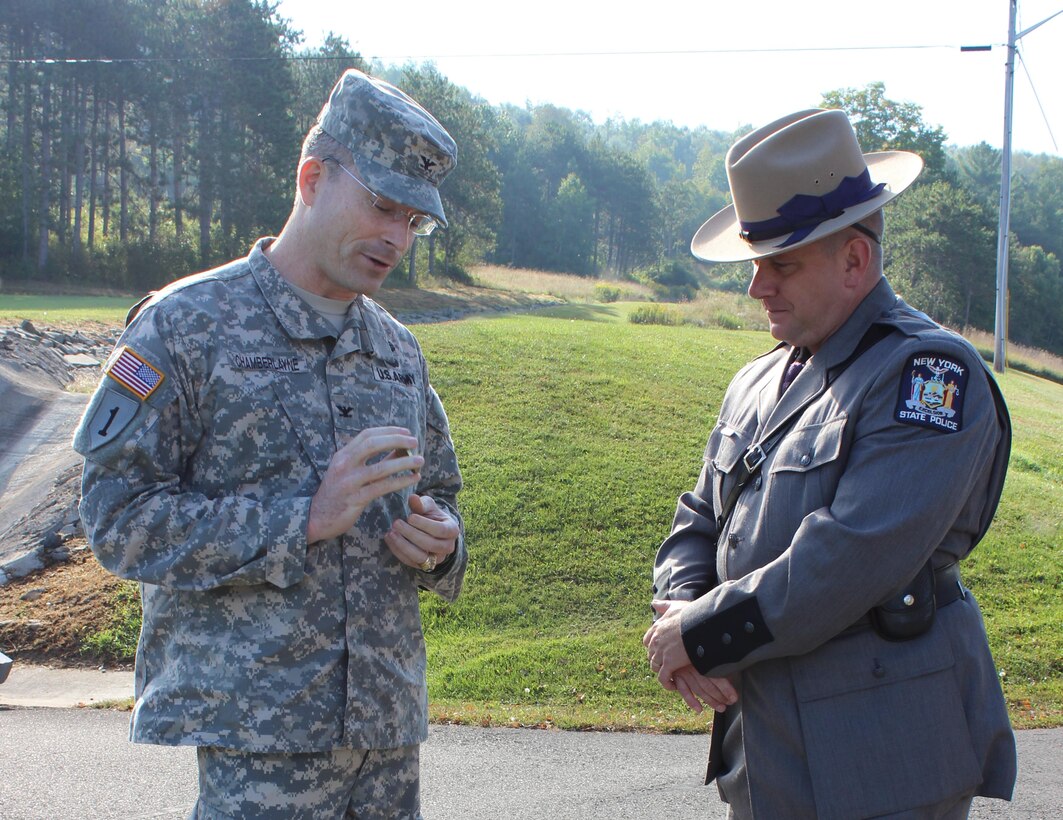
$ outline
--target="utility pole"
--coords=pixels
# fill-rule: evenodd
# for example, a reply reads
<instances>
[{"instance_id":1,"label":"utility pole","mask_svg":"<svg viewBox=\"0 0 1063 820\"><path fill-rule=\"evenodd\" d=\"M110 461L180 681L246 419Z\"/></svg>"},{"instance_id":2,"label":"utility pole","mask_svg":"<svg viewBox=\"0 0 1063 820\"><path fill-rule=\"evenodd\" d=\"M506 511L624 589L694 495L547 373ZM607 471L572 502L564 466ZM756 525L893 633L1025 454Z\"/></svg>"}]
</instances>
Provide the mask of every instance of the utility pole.
<instances>
[{"instance_id":1,"label":"utility pole","mask_svg":"<svg viewBox=\"0 0 1063 820\"><path fill-rule=\"evenodd\" d=\"M1007 288L1011 190L1011 146L1013 111L1014 65L1018 40L1063 12L1059 11L1038 23L1016 34L1017 0L1009 0L1009 31L1005 69L1005 102L1000 191L997 260L996 301L993 365L994 372L1001 373L1006 369L1007 314L1008 310ZM964 46L960 51L989 51L992 46Z\"/></svg>"},{"instance_id":2,"label":"utility pole","mask_svg":"<svg viewBox=\"0 0 1063 820\"><path fill-rule=\"evenodd\" d=\"M1004 131L1002 149L997 258L996 299L993 364L993 370L1002 374L1006 368L1007 300L1007 287L1011 184L1011 145L1013 109L1014 64L1016 35L1017 0L1009 0L1009 33L1005 71Z\"/></svg>"}]
</instances>

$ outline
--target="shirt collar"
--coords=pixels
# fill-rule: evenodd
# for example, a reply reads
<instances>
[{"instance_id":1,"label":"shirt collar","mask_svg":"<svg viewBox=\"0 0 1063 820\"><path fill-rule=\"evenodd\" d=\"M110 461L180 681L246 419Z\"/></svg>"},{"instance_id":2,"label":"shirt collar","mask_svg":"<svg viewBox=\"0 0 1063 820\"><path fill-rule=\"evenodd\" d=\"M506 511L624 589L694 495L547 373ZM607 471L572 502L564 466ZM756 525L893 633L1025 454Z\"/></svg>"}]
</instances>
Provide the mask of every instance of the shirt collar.
<instances>
[{"instance_id":1,"label":"shirt collar","mask_svg":"<svg viewBox=\"0 0 1063 820\"><path fill-rule=\"evenodd\" d=\"M264 297L287 335L294 339L320 339L336 336L335 329L301 297L273 265L264 252L274 237L265 237L256 242L248 258L249 267ZM363 297L359 296L352 303L347 312L345 331L352 326L361 328L363 321L360 306ZM356 331L355 338L359 335Z\"/></svg>"}]
</instances>

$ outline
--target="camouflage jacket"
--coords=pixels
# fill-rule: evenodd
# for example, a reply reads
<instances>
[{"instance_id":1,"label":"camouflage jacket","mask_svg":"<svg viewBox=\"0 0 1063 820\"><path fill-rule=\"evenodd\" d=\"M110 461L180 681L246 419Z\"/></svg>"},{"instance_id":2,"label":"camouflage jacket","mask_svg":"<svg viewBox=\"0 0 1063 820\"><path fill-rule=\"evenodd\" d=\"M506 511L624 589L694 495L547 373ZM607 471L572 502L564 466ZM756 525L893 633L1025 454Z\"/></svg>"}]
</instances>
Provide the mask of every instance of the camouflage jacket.
<instances>
[{"instance_id":1,"label":"camouflage jacket","mask_svg":"<svg viewBox=\"0 0 1063 820\"><path fill-rule=\"evenodd\" d=\"M263 239L247 258L176 282L152 298L121 337L75 435L74 447L86 457L80 513L93 550L107 570L141 582L144 618L136 663L136 698L131 739L149 743L211 745L253 751L296 752L342 747L385 748L422 742L427 736L426 658L417 596L421 587L452 601L459 593L467 560L462 534L454 559L430 574L401 565L382 541L393 519L406 516L408 494L394 493L369 505L356 526L342 537L307 545L306 532L311 499L335 451L368 426L397 425L415 432L426 460L416 493L429 495L461 522L455 502L461 479L444 409L429 382L425 359L412 333L364 296L352 304L340 336L296 294L262 254Z\"/></svg>"}]
</instances>

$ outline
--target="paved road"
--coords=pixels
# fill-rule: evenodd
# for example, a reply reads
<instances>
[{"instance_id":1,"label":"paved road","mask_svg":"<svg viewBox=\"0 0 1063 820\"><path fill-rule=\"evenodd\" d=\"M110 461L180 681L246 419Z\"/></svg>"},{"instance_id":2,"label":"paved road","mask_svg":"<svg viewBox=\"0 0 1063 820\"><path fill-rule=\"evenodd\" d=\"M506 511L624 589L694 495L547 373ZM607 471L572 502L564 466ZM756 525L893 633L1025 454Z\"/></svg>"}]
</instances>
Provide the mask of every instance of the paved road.
<instances>
[{"instance_id":1,"label":"paved road","mask_svg":"<svg viewBox=\"0 0 1063 820\"><path fill-rule=\"evenodd\" d=\"M4 546L20 518L48 496L56 477L65 469L81 459L70 446L71 437L89 396L70 393L46 386L42 377L35 381L30 375L19 374L7 367L0 367L0 451L0 566L20 557L17 551L7 552Z\"/></svg>"},{"instance_id":2,"label":"paved road","mask_svg":"<svg viewBox=\"0 0 1063 820\"><path fill-rule=\"evenodd\" d=\"M718 820L727 816L713 789L700 786L706 743L705 736L666 736L433 726L423 750L423 797L425 818L436 820L538 820L562 815L567 820L638 820L666 815L673 820ZM138 820L142 818L183 818L196 797L195 750L137 745L127 743L128 713L103 710L0 707L0 816L8 820ZM1063 733L1058 729L1019 732L1020 779L1016 802L977 801L972 817L978 820L1046 820L1063 817Z\"/></svg>"}]
</instances>

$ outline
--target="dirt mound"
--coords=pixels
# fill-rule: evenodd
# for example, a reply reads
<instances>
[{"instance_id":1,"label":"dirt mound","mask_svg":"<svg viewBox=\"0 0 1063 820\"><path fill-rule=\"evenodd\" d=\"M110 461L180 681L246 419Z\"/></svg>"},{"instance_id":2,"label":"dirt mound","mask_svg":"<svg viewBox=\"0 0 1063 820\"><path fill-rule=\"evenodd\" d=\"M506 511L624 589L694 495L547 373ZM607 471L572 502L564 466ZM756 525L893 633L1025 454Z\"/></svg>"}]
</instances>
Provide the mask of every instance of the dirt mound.
<instances>
[{"instance_id":1,"label":"dirt mound","mask_svg":"<svg viewBox=\"0 0 1063 820\"><path fill-rule=\"evenodd\" d=\"M93 652L82 647L87 636L112 628L115 615L115 599L127 583L101 568L82 536L68 541L69 558L0 587L0 647L17 662L67 667L95 668L104 665L109 668L123 668L132 666L128 659L118 659L107 653Z\"/></svg>"}]
</instances>

